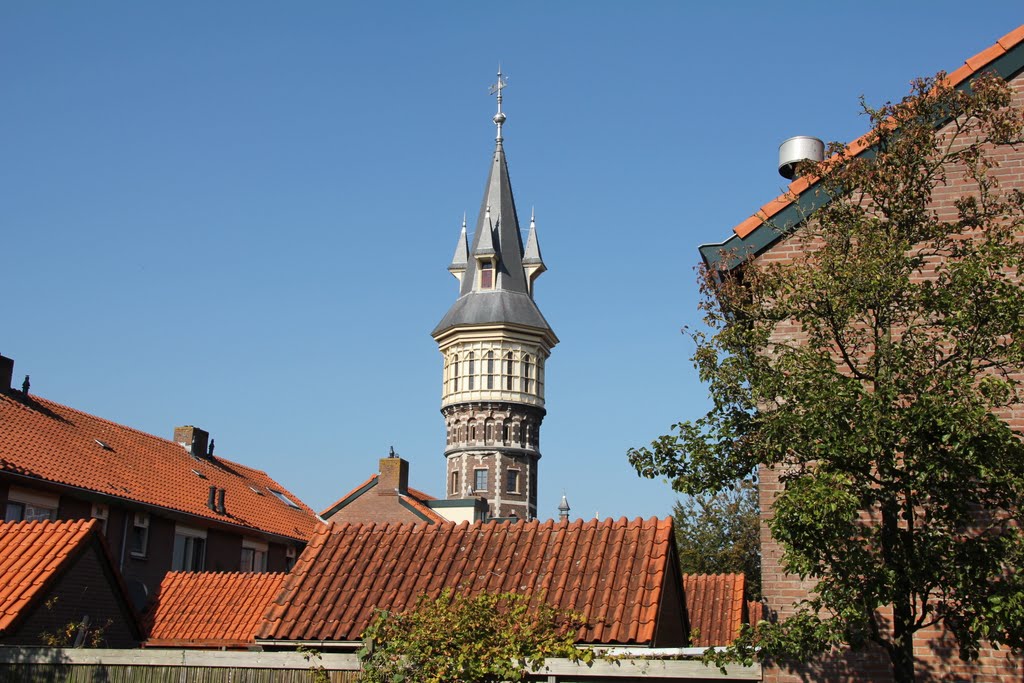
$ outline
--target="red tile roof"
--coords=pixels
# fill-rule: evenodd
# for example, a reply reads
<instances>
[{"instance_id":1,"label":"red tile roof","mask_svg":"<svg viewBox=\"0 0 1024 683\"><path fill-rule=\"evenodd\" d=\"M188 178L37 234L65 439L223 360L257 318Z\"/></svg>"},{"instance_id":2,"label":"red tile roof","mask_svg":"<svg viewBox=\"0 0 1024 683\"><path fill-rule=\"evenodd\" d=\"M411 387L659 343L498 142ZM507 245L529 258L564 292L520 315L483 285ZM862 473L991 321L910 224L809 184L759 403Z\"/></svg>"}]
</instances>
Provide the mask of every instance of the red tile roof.
<instances>
[{"instance_id":1,"label":"red tile roof","mask_svg":"<svg viewBox=\"0 0 1024 683\"><path fill-rule=\"evenodd\" d=\"M65 565L85 546L90 535L98 526L97 520L72 520L56 522L44 521L0 523L0 596L0 633L9 632L12 627L40 597L47 593Z\"/></svg>"},{"instance_id":2,"label":"red tile roof","mask_svg":"<svg viewBox=\"0 0 1024 683\"><path fill-rule=\"evenodd\" d=\"M970 78L1017 45L1024 42L1024 24L1002 37L994 44L965 61L963 65L947 75L947 83L952 86L957 86ZM765 204L754 214L733 228L734 233L740 238L744 238L793 202L813 184L814 179L805 177L794 180L789 186L786 192ZM850 156L856 156L868 148L869 133L848 144L846 152Z\"/></svg>"},{"instance_id":3,"label":"red tile roof","mask_svg":"<svg viewBox=\"0 0 1024 683\"><path fill-rule=\"evenodd\" d=\"M684 574L682 580L687 613L691 630L690 637L692 646L697 647L726 646L739 635L740 626L744 623L745 591L745 578L742 573L709 575Z\"/></svg>"},{"instance_id":4,"label":"red tile roof","mask_svg":"<svg viewBox=\"0 0 1024 683\"><path fill-rule=\"evenodd\" d=\"M447 587L473 595L485 592L514 592L533 596L555 607L582 613L590 625L579 634L580 642L610 644L651 644L657 632L659 619L670 610L661 604L674 558L672 519L622 520L614 521L537 522L460 524L332 525L314 535L269 609L257 635L258 640L317 640L350 642L358 640L378 609L401 610L412 606L420 594L436 596Z\"/></svg>"},{"instance_id":5,"label":"red tile roof","mask_svg":"<svg viewBox=\"0 0 1024 683\"><path fill-rule=\"evenodd\" d=\"M218 457L208 459L192 457L181 445L35 396L25 396L13 391L0 397L0 471L98 492L113 497L299 540L306 540L320 523L314 512L264 472ZM207 506L210 486L225 489L225 514L218 514ZM281 492L299 507L291 507L270 491Z\"/></svg>"},{"instance_id":6,"label":"red tile roof","mask_svg":"<svg viewBox=\"0 0 1024 683\"><path fill-rule=\"evenodd\" d=\"M145 616L144 622L148 635L147 646L163 646L244 647L253 642L253 636L265 610L278 592L285 577L285 573L245 573L171 572L164 577L153 605Z\"/></svg>"},{"instance_id":7,"label":"red tile roof","mask_svg":"<svg viewBox=\"0 0 1024 683\"><path fill-rule=\"evenodd\" d=\"M445 523L449 521L429 507L426 502L437 499L430 495L409 487L404 494L387 497L393 500L402 501L430 523ZM370 491L378 485L380 477L379 472L353 489L322 511L319 515L326 520L358 498L364 495L377 495Z\"/></svg>"}]
</instances>

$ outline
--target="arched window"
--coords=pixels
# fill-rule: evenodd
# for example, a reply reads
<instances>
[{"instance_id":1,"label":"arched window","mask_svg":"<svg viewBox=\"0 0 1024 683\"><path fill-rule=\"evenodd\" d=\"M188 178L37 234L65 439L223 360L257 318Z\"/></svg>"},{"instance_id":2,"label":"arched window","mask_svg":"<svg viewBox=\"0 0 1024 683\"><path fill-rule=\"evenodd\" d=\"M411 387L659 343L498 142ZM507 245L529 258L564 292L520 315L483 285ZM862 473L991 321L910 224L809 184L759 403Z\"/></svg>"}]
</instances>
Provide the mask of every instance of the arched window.
<instances>
[{"instance_id":1,"label":"arched window","mask_svg":"<svg viewBox=\"0 0 1024 683\"><path fill-rule=\"evenodd\" d=\"M506 444L510 444L510 426L509 421L505 420L502 425L502 441Z\"/></svg>"},{"instance_id":2,"label":"arched window","mask_svg":"<svg viewBox=\"0 0 1024 683\"><path fill-rule=\"evenodd\" d=\"M504 369L505 388L508 392L513 390L514 372L513 354L511 351L505 354Z\"/></svg>"},{"instance_id":3,"label":"arched window","mask_svg":"<svg viewBox=\"0 0 1024 683\"><path fill-rule=\"evenodd\" d=\"M467 355L467 364L468 366L466 375L467 385L467 389L471 391L475 389L475 376L476 372L475 367L475 356L473 352L469 352Z\"/></svg>"},{"instance_id":4,"label":"arched window","mask_svg":"<svg viewBox=\"0 0 1024 683\"><path fill-rule=\"evenodd\" d=\"M453 393L459 391L459 357L456 353L452 358L450 369L451 375L451 390Z\"/></svg>"},{"instance_id":5,"label":"arched window","mask_svg":"<svg viewBox=\"0 0 1024 683\"><path fill-rule=\"evenodd\" d=\"M485 422L485 442L489 443L493 442L494 438L493 427L493 421L488 418Z\"/></svg>"},{"instance_id":6,"label":"arched window","mask_svg":"<svg viewBox=\"0 0 1024 683\"><path fill-rule=\"evenodd\" d=\"M486 355L486 389L494 389L494 356L493 351L488 351Z\"/></svg>"},{"instance_id":7,"label":"arched window","mask_svg":"<svg viewBox=\"0 0 1024 683\"><path fill-rule=\"evenodd\" d=\"M469 426L469 441L476 441L477 437L477 426L475 421L470 421Z\"/></svg>"},{"instance_id":8,"label":"arched window","mask_svg":"<svg viewBox=\"0 0 1024 683\"><path fill-rule=\"evenodd\" d=\"M531 393L533 389L532 382L533 365L531 357L528 355L524 355L522 362L521 389L522 393Z\"/></svg>"}]
</instances>

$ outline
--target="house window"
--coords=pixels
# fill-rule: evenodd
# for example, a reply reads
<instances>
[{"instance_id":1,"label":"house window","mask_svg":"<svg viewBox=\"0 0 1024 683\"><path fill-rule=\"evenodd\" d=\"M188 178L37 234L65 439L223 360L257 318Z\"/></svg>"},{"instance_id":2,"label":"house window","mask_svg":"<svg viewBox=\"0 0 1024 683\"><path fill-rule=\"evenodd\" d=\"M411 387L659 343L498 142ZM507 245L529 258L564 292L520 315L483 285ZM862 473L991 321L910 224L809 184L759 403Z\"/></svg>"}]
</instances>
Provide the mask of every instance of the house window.
<instances>
[{"instance_id":1,"label":"house window","mask_svg":"<svg viewBox=\"0 0 1024 683\"><path fill-rule=\"evenodd\" d=\"M451 491L452 495L457 495L459 492L459 472L454 470L451 474Z\"/></svg>"},{"instance_id":2,"label":"house window","mask_svg":"<svg viewBox=\"0 0 1024 683\"><path fill-rule=\"evenodd\" d=\"M469 352L467 358L468 358L467 381L467 389L471 391L475 389L475 355L473 352Z\"/></svg>"},{"instance_id":3,"label":"house window","mask_svg":"<svg viewBox=\"0 0 1024 683\"><path fill-rule=\"evenodd\" d=\"M91 515L92 518L100 520L100 524L103 534L106 535L109 512L107 504L97 503L92 504Z\"/></svg>"},{"instance_id":4,"label":"house window","mask_svg":"<svg viewBox=\"0 0 1024 683\"><path fill-rule=\"evenodd\" d=\"M506 493L519 493L519 482L520 474L519 470L508 470L506 473Z\"/></svg>"},{"instance_id":5,"label":"house window","mask_svg":"<svg viewBox=\"0 0 1024 683\"><path fill-rule=\"evenodd\" d=\"M505 356L504 370L505 388L508 392L513 390L514 375L513 373L514 365L513 356L512 352L508 352Z\"/></svg>"},{"instance_id":6,"label":"house window","mask_svg":"<svg viewBox=\"0 0 1024 683\"><path fill-rule=\"evenodd\" d=\"M453 357L451 366L452 378L451 376L452 388L452 392L459 392L459 357L456 353Z\"/></svg>"},{"instance_id":7,"label":"house window","mask_svg":"<svg viewBox=\"0 0 1024 683\"><path fill-rule=\"evenodd\" d=\"M524 355L522 362L521 389L522 393L532 393L532 364L530 355Z\"/></svg>"},{"instance_id":8,"label":"house window","mask_svg":"<svg viewBox=\"0 0 1024 683\"><path fill-rule=\"evenodd\" d=\"M15 486L11 486L8 495L8 500L5 511L5 521L52 521L57 519L57 513L59 497L55 495L20 488Z\"/></svg>"},{"instance_id":9,"label":"house window","mask_svg":"<svg viewBox=\"0 0 1024 683\"><path fill-rule=\"evenodd\" d=\"M267 569L267 557L268 547L267 543L252 539L245 538L242 542L242 546L240 562L240 572L265 572Z\"/></svg>"},{"instance_id":10,"label":"house window","mask_svg":"<svg viewBox=\"0 0 1024 683\"><path fill-rule=\"evenodd\" d=\"M172 571L200 571L204 568L206 531L176 524L172 560Z\"/></svg>"},{"instance_id":11,"label":"house window","mask_svg":"<svg viewBox=\"0 0 1024 683\"><path fill-rule=\"evenodd\" d=\"M146 556L148 548L149 514L145 512L136 512L133 517L133 524L131 532L130 547L130 552L133 557L142 558Z\"/></svg>"},{"instance_id":12,"label":"house window","mask_svg":"<svg viewBox=\"0 0 1024 683\"><path fill-rule=\"evenodd\" d=\"M474 491L487 491L487 469L476 469L474 472Z\"/></svg>"},{"instance_id":13,"label":"house window","mask_svg":"<svg viewBox=\"0 0 1024 683\"><path fill-rule=\"evenodd\" d=\"M290 571L294 566L296 562L297 556L297 550L295 546L290 545L286 548L285 563L286 571Z\"/></svg>"},{"instance_id":14,"label":"house window","mask_svg":"<svg viewBox=\"0 0 1024 683\"><path fill-rule=\"evenodd\" d=\"M493 289L493 261L481 262L480 279L480 283L481 289Z\"/></svg>"},{"instance_id":15,"label":"house window","mask_svg":"<svg viewBox=\"0 0 1024 683\"><path fill-rule=\"evenodd\" d=\"M494 389L494 356L493 351L488 351L486 355L486 389Z\"/></svg>"}]
</instances>

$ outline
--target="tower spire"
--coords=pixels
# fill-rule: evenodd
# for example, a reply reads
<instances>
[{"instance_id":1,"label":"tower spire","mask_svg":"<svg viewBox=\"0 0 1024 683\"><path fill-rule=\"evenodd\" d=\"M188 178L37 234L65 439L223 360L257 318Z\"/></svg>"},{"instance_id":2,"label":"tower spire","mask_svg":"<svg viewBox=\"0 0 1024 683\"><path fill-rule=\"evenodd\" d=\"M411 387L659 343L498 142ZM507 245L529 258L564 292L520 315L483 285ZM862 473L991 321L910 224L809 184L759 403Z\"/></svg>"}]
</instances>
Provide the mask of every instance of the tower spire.
<instances>
[{"instance_id":1,"label":"tower spire","mask_svg":"<svg viewBox=\"0 0 1024 683\"><path fill-rule=\"evenodd\" d=\"M502 91L507 85L507 77L503 77L501 70L501 66L499 61L497 76L497 82L489 88L489 94L496 94L497 98L497 113L494 115L493 120L497 129L496 142L499 147L503 143L502 131L502 126L506 119L506 117L502 110Z\"/></svg>"}]
</instances>

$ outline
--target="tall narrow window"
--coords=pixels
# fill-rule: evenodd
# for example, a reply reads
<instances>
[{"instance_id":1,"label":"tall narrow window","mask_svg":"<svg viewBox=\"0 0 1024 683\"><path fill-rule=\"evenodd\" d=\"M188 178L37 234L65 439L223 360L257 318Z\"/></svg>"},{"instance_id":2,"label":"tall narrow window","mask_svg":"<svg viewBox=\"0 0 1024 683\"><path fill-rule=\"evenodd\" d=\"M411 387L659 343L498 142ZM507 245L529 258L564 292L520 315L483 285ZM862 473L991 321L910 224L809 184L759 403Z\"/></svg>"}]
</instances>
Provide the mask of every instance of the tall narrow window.
<instances>
[{"instance_id":1,"label":"tall narrow window","mask_svg":"<svg viewBox=\"0 0 1024 683\"><path fill-rule=\"evenodd\" d=\"M533 388L532 385L532 369L533 367L530 355L524 355L522 362L521 391L524 393L531 393Z\"/></svg>"},{"instance_id":2,"label":"tall narrow window","mask_svg":"<svg viewBox=\"0 0 1024 683\"><path fill-rule=\"evenodd\" d=\"M459 357L457 354L453 356L451 366L451 389L453 393L459 391Z\"/></svg>"},{"instance_id":3,"label":"tall narrow window","mask_svg":"<svg viewBox=\"0 0 1024 683\"><path fill-rule=\"evenodd\" d=\"M475 366L475 355L473 352L469 352L467 356L467 374L466 372L467 390L473 391L475 387L475 377L476 373Z\"/></svg>"},{"instance_id":4,"label":"tall narrow window","mask_svg":"<svg viewBox=\"0 0 1024 683\"><path fill-rule=\"evenodd\" d=\"M147 553L148 545L149 515L145 512L136 512L133 516L133 523L130 541L130 552L133 557L144 558Z\"/></svg>"},{"instance_id":5,"label":"tall narrow window","mask_svg":"<svg viewBox=\"0 0 1024 683\"><path fill-rule=\"evenodd\" d=\"M508 352L505 356L504 370L505 388L508 392L513 390L514 374L514 365L512 352Z\"/></svg>"},{"instance_id":6,"label":"tall narrow window","mask_svg":"<svg viewBox=\"0 0 1024 683\"><path fill-rule=\"evenodd\" d=\"M451 495L459 495L459 472L454 470L451 474Z\"/></svg>"},{"instance_id":7,"label":"tall narrow window","mask_svg":"<svg viewBox=\"0 0 1024 683\"><path fill-rule=\"evenodd\" d=\"M486 355L486 389L494 389L494 356L493 351L488 351Z\"/></svg>"},{"instance_id":8,"label":"tall narrow window","mask_svg":"<svg viewBox=\"0 0 1024 683\"><path fill-rule=\"evenodd\" d=\"M481 289L493 289L493 263L490 261L480 263L480 283Z\"/></svg>"},{"instance_id":9,"label":"tall narrow window","mask_svg":"<svg viewBox=\"0 0 1024 683\"><path fill-rule=\"evenodd\" d=\"M172 557L172 571L201 571L204 567L206 530L196 529L176 524Z\"/></svg>"},{"instance_id":10,"label":"tall narrow window","mask_svg":"<svg viewBox=\"0 0 1024 683\"><path fill-rule=\"evenodd\" d=\"M518 470L506 470L506 493L519 493L519 486L520 474Z\"/></svg>"}]
</instances>

